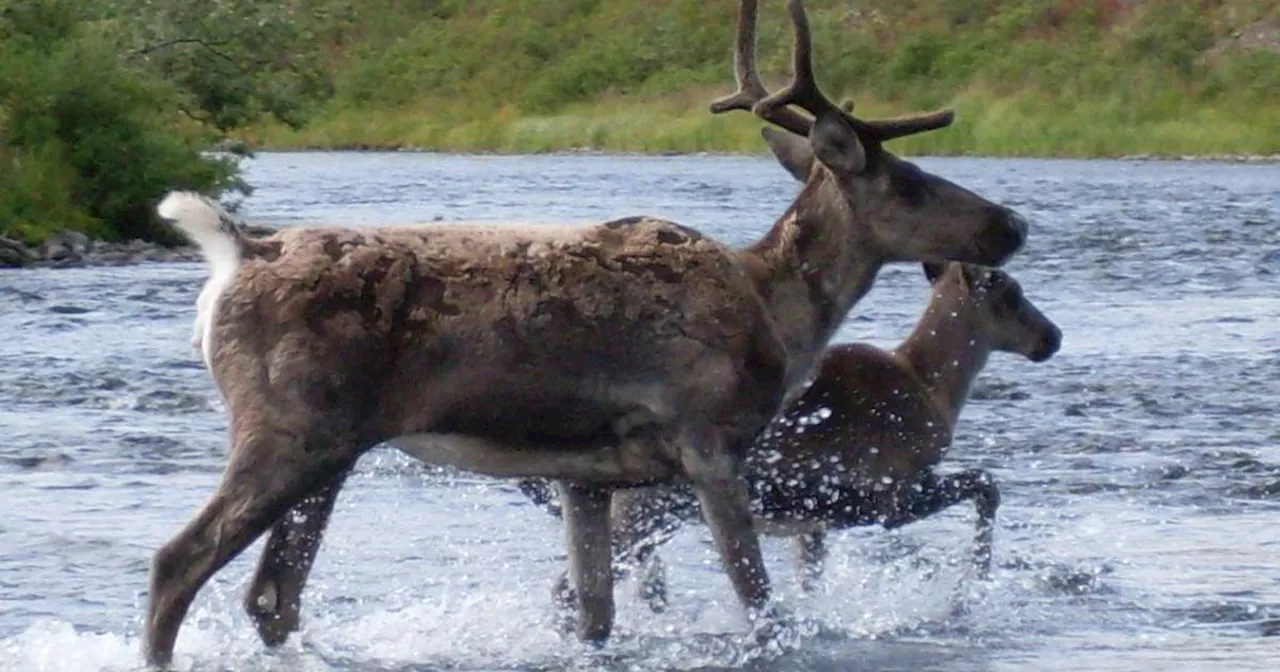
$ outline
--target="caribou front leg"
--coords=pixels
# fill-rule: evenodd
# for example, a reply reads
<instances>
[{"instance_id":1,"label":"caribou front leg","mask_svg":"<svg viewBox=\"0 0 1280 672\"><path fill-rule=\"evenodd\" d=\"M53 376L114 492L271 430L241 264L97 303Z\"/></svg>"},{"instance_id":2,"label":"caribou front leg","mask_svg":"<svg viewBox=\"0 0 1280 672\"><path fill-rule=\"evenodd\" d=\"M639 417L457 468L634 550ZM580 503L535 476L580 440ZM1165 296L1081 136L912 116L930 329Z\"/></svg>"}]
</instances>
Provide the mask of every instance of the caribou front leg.
<instances>
[{"instance_id":1,"label":"caribou front leg","mask_svg":"<svg viewBox=\"0 0 1280 672\"><path fill-rule=\"evenodd\" d=\"M302 592L315 559L339 492L347 476L344 472L312 494L305 498L276 523L263 551L257 570L245 598L244 607L253 620L263 642L269 646L276 646L284 643L290 633L298 628Z\"/></svg>"},{"instance_id":2,"label":"caribou front leg","mask_svg":"<svg viewBox=\"0 0 1280 672\"><path fill-rule=\"evenodd\" d=\"M884 528L891 529L925 518L960 502L973 499L977 510L976 533L973 551L974 568L979 579L984 580L989 579L992 556L992 541L995 517L1000 501L999 489L993 476L985 470L974 469L939 478L929 469L923 473L918 484L919 490L909 490L911 494L900 503L900 508L895 515L885 520Z\"/></svg>"},{"instance_id":3,"label":"caribou front leg","mask_svg":"<svg viewBox=\"0 0 1280 672\"><path fill-rule=\"evenodd\" d=\"M565 525L570 575L576 592L578 611L577 634L581 641L601 645L610 636L614 615L614 604L609 509L610 489L560 481L560 493Z\"/></svg>"},{"instance_id":4,"label":"caribou front leg","mask_svg":"<svg viewBox=\"0 0 1280 672\"><path fill-rule=\"evenodd\" d=\"M739 472L739 466L724 435L713 427L701 427L682 436L678 446L683 466L691 482L725 569L737 595L754 622L758 617L771 621L779 616L770 607L771 590L770 581L763 560L758 537L754 529L747 485Z\"/></svg>"}]
</instances>

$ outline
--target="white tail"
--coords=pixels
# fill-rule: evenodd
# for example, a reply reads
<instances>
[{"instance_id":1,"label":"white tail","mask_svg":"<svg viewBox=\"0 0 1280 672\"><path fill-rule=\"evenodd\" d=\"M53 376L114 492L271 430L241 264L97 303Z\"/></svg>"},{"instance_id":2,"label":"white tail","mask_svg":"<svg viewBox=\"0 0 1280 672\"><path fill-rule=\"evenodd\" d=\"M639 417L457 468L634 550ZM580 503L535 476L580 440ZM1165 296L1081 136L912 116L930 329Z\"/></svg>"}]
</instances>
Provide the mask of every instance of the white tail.
<instances>
[{"instance_id":1,"label":"white tail","mask_svg":"<svg viewBox=\"0 0 1280 672\"><path fill-rule=\"evenodd\" d=\"M171 222L200 248L211 268L211 273L197 301L197 315L193 330L192 347L201 350L206 366L211 368L211 331L218 298L234 277L241 261L240 246L240 232L225 211L213 200L193 192L174 191L169 193L156 208L160 217Z\"/></svg>"},{"instance_id":2,"label":"white tail","mask_svg":"<svg viewBox=\"0 0 1280 672\"><path fill-rule=\"evenodd\" d=\"M214 200L193 192L174 191L169 193L157 207L157 213L162 218L170 221L200 248L211 266L214 275L232 275L241 261L238 242L239 232L221 207Z\"/></svg>"}]
</instances>

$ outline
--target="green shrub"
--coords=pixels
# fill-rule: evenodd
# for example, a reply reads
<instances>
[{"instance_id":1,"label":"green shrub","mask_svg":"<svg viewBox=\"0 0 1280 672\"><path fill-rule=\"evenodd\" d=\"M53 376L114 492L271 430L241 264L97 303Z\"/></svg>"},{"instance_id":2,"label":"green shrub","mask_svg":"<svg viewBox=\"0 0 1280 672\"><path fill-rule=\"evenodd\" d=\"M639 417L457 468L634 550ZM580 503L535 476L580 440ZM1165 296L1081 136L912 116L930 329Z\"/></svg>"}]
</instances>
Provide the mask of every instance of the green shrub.
<instances>
[{"instance_id":1,"label":"green shrub","mask_svg":"<svg viewBox=\"0 0 1280 672\"><path fill-rule=\"evenodd\" d=\"M186 188L214 194L235 185L236 165L229 160L201 155L210 137L181 122L179 112L184 100L172 86L124 67L111 44L81 29L70 0L21 0L0 21L0 109L1 166L0 229L30 239L65 227L111 238L136 238L177 241L169 227L159 225L153 213L154 202L169 188Z\"/></svg>"},{"instance_id":2,"label":"green shrub","mask_svg":"<svg viewBox=\"0 0 1280 672\"><path fill-rule=\"evenodd\" d=\"M9 149L0 149L0 235L18 239L31 244L39 243L47 234L59 229L72 229L99 236L109 234L104 225L75 204L72 189L76 177L72 168L55 143L20 153Z\"/></svg>"}]
</instances>

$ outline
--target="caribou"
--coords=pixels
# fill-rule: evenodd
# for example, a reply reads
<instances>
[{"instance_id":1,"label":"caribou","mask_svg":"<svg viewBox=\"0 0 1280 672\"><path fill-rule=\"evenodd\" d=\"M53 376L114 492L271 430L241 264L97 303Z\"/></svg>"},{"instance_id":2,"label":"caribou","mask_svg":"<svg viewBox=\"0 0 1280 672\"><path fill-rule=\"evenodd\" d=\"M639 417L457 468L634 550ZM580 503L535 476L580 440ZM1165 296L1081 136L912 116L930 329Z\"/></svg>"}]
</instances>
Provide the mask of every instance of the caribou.
<instances>
[{"instance_id":1,"label":"caribou","mask_svg":"<svg viewBox=\"0 0 1280 672\"><path fill-rule=\"evenodd\" d=\"M1060 329L1026 298L1019 284L1003 271L956 263L924 263L932 297L911 334L890 352L865 343L845 343L828 348L809 387L762 431L744 460L757 530L768 535L794 538L801 590L811 593L822 574L827 530L876 525L890 530L924 518L964 501L974 500L977 512L973 562L979 578L989 577L993 528L1001 494L994 478L987 470L971 469L940 477L934 470L952 444L955 428L972 385L993 352L1017 353L1036 363L1055 355L1062 338ZM655 612L666 608L665 567L656 552L685 522L698 518L698 504L686 488L672 486L628 489L613 494L615 579L624 578L632 568L643 567L639 593ZM523 478L518 484L524 494L556 516L562 515L545 481ZM564 576L557 583L553 595L562 608L570 607L571 588Z\"/></svg>"},{"instance_id":2,"label":"caribou","mask_svg":"<svg viewBox=\"0 0 1280 672\"><path fill-rule=\"evenodd\" d=\"M566 547L577 598L577 637L590 643L607 641L614 617L609 508L614 489L680 482L692 488L738 598L755 622L776 625L787 618L772 600L740 464L748 446L805 379L853 304L869 290L880 266L891 261L962 261L999 266L1024 244L1028 223L1017 213L891 155L883 142L951 124L950 111L890 120L863 120L830 102L814 82L809 29L801 1L788 2L795 35L793 80L786 89L769 96L753 71L755 1L742 5L735 65L741 91L714 104L717 110L743 109L807 139L816 160L801 192L762 239L734 249L693 229L655 217L635 216L589 225L458 223L360 228L295 226L262 238L248 238L211 198L171 191L156 212L201 247L211 271L197 302L196 341L229 415L229 454L221 481L201 510L153 558L144 633L144 655L152 665L168 665L183 618L200 588L232 558L270 531L244 603L266 645L281 644L298 625L302 593L336 497L359 455L386 442L428 462L500 478L538 477L556 480L564 510Z\"/></svg>"}]
</instances>

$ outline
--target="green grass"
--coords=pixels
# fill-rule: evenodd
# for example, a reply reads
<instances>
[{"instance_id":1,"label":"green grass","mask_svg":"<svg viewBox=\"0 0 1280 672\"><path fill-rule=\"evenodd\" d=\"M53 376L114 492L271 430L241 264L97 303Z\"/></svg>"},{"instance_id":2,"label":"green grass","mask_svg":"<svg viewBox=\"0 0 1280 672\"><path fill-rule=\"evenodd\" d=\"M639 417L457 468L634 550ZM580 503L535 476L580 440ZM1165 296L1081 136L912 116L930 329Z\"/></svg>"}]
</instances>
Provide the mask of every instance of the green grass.
<instances>
[{"instance_id":1,"label":"green grass","mask_svg":"<svg viewBox=\"0 0 1280 672\"><path fill-rule=\"evenodd\" d=\"M1280 2L1231 0L980 0L865 0L857 13L843 0L809 0L820 83L833 94L854 96L860 116L891 116L952 105L959 113L954 127L894 143L903 153L1097 157L1128 155L1270 154L1280 152L1280 45L1237 46L1232 36L1252 26L1280 23ZM453 151L541 152L580 148L635 152L757 152L763 149L757 130L761 123L742 112L715 118L706 111L709 99L732 88L729 57L737 2L690 0L568 0L558 3L480 0L470 3L439 1L432 12L396 23L387 15L408 10L369 5L359 13L367 24L382 27L346 49L334 67L334 94L301 129L264 121L238 130L237 136L265 149L406 147ZM759 57L766 80L777 84L789 73L790 29L779 1L761 3Z\"/></svg>"},{"instance_id":2,"label":"green grass","mask_svg":"<svg viewBox=\"0 0 1280 672\"><path fill-rule=\"evenodd\" d=\"M238 135L254 146L277 150L328 149L412 149L466 152L534 153L584 149L612 152L681 153L758 153L765 150L758 129L767 123L741 112L715 117L706 110L708 96L697 102L685 98L614 100L575 104L555 114L456 113L426 101L417 106L378 110L348 109L328 114L297 131L278 124L247 128ZM952 127L895 141L890 149L906 155L973 155L1015 157L1117 157L1140 154L1158 156L1280 154L1280 126L1271 110L1242 108L1223 101L1182 105L1175 115L1149 120L1135 119L1125 105L1101 98L1066 108L1037 93L1003 96L975 89L946 102L958 111ZM859 114L890 116L914 111L875 101L859 99Z\"/></svg>"}]
</instances>

